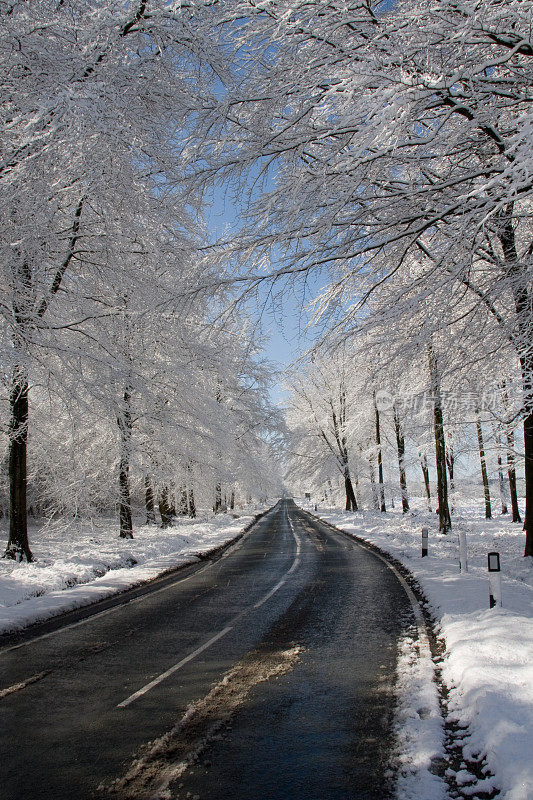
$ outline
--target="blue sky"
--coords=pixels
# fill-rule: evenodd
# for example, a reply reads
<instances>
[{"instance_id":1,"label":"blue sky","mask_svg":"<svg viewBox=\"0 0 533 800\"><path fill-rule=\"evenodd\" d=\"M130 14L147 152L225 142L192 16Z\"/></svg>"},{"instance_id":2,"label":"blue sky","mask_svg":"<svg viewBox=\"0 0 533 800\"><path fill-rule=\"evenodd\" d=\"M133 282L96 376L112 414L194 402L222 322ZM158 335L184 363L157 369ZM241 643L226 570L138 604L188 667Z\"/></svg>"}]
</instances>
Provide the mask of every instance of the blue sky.
<instances>
[{"instance_id":1,"label":"blue sky","mask_svg":"<svg viewBox=\"0 0 533 800\"><path fill-rule=\"evenodd\" d=\"M265 357L281 370L286 368L310 347L312 336L306 329L309 315L305 307L312 297L312 293L319 288L319 283L311 281L304 291L302 282L298 291L287 289L282 292L276 291L273 300L270 295L270 289L265 285L259 292L257 300L251 302L249 307L252 314L260 323L262 333L265 338ZM232 193L219 188L213 191L205 215L210 238L214 239L227 231L228 226L236 225L239 212L238 206L232 197ZM283 399L282 378L274 384L272 391L272 399L277 402Z\"/></svg>"}]
</instances>

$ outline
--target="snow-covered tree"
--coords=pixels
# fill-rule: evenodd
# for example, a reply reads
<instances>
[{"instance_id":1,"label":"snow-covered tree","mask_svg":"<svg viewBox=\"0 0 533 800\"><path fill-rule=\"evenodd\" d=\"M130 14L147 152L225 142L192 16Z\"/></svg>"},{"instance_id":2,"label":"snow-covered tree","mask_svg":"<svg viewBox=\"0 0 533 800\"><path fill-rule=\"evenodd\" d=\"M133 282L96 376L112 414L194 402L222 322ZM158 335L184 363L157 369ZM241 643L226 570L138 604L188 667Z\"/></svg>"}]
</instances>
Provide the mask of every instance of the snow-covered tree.
<instances>
[{"instance_id":1,"label":"snow-covered tree","mask_svg":"<svg viewBox=\"0 0 533 800\"><path fill-rule=\"evenodd\" d=\"M276 256L270 276L305 275L311 270L329 269L333 279L322 306L331 312L348 305L347 320L361 319L372 296L417 257L418 270L405 293L403 280L389 296L390 324L407 317L437 292L443 299L438 314L426 317L426 339L456 322L454 298L461 294L468 298L467 316L473 325L481 313L492 316L494 341L502 351L512 346L521 366L527 508L533 509L532 294L531 196L533 191L530 137L532 122L530 91L532 78L531 5L521 0L453 0L386 4L274 0L266 4L240 3L242 32L258 65L224 106L228 145L225 150L204 138L203 154L211 160L213 174L249 165L272 179L252 207L249 224L243 226L240 248L246 260ZM533 555L533 513L526 513L526 555Z\"/></svg>"},{"instance_id":2,"label":"snow-covered tree","mask_svg":"<svg viewBox=\"0 0 533 800\"><path fill-rule=\"evenodd\" d=\"M191 116L201 108L224 67L207 3L170 6L165 2L136 3L113 0L98 4L66 0L60 4L15 2L3 7L0 58L2 114L0 125L0 174L2 290L0 307L5 345L2 358L11 408L9 461L10 487L10 537L6 554L31 558L26 525L26 471L30 382L35 360L45 361L52 348L57 354L69 346L59 332L75 325L84 314L84 283L89 273L92 280L115 269L112 256L119 252L137 253L131 228L118 232L107 254L102 253L101 231L105 230L106 246L111 242L109 219L111 209L114 221L131 206L138 208L138 196L147 193L164 198L173 210L174 224L182 225L187 201L179 192L181 174L174 155Z\"/></svg>"},{"instance_id":3,"label":"snow-covered tree","mask_svg":"<svg viewBox=\"0 0 533 800\"><path fill-rule=\"evenodd\" d=\"M290 472L300 478L306 475L315 480L319 475L324 483L323 466L316 463L317 458L342 476L345 491L346 509L357 511L358 505L354 486L357 482L357 472L354 477L355 460L348 434L355 397L347 380L345 359L341 357L333 360L322 359L313 361L301 375L295 376L289 385L291 398L288 420L288 426L291 433L289 444ZM331 479L331 472L326 471L326 476Z\"/></svg>"}]
</instances>

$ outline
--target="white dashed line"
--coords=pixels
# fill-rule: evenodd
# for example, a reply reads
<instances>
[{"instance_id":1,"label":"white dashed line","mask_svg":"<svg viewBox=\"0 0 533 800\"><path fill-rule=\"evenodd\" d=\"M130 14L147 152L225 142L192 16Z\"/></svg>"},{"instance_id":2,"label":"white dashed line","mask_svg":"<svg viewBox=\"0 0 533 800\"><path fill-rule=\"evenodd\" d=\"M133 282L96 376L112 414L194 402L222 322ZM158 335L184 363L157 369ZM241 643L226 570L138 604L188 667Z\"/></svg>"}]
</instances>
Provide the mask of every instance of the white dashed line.
<instances>
[{"instance_id":1,"label":"white dashed line","mask_svg":"<svg viewBox=\"0 0 533 800\"><path fill-rule=\"evenodd\" d=\"M300 541L296 535L291 521L286 514L287 521L296 543L296 554L292 565L279 582L256 603L252 606L247 608L229 621L228 625L180 661L158 676L116 706L119 708L125 708L184 666L210 647L214 643L222 638L233 629L235 624L249 611L257 609L270 599L287 581L290 574L292 574L300 562L301 545Z\"/></svg>"},{"instance_id":2,"label":"white dashed line","mask_svg":"<svg viewBox=\"0 0 533 800\"><path fill-rule=\"evenodd\" d=\"M230 624L179 662L154 679L139 690L117 705L117 708L124 708L149 691L204 651L213 644L233 629Z\"/></svg>"}]
</instances>

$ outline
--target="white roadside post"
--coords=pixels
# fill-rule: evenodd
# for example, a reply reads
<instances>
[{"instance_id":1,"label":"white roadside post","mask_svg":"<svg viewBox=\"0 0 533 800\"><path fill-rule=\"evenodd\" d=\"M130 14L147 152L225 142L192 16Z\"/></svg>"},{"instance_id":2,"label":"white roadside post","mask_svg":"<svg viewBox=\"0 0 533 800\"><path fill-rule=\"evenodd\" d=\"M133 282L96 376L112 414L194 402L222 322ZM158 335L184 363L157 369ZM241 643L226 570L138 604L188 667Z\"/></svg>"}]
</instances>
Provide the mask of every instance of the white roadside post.
<instances>
[{"instance_id":1,"label":"white roadside post","mask_svg":"<svg viewBox=\"0 0 533 800\"><path fill-rule=\"evenodd\" d=\"M468 572L467 551L467 547L466 534L464 530L460 530L458 534L459 542L459 549L460 571L462 573Z\"/></svg>"},{"instance_id":2,"label":"white roadside post","mask_svg":"<svg viewBox=\"0 0 533 800\"><path fill-rule=\"evenodd\" d=\"M428 555L428 528L422 528L422 550L421 557L427 557Z\"/></svg>"},{"instance_id":3,"label":"white roadside post","mask_svg":"<svg viewBox=\"0 0 533 800\"><path fill-rule=\"evenodd\" d=\"M500 566L500 557L498 552L488 552L488 559L489 585L489 605L491 609L496 606L501 607L502 603L501 577Z\"/></svg>"}]
</instances>

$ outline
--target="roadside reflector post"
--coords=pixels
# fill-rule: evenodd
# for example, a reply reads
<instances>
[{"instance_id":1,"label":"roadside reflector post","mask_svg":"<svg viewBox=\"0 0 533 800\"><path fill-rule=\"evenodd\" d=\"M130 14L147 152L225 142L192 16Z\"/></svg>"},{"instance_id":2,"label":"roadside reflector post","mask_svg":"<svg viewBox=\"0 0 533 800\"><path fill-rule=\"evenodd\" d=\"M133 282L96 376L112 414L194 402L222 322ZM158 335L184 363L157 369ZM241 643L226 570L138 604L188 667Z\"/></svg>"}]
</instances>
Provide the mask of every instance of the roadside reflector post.
<instances>
[{"instance_id":1,"label":"roadside reflector post","mask_svg":"<svg viewBox=\"0 0 533 800\"><path fill-rule=\"evenodd\" d=\"M501 607L502 603L501 578L500 565L500 556L498 552L488 552L488 559L489 585L489 605L491 609L496 606Z\"/></svg>"},{"instance_id":2,"label":"roadside reflector post","mask_svg":"<svg viewBox=\"0 0 533 800\"><path fill-rule=\"evenodd\" d=\"M458 535L459 541L459 552L460 572L465 574L468 570L467 553L467 547L466 534L464 530L460 530Z\"/></svg>"},{"instance_id":3,"label":"roadside reflector post","mask_svg":"<svg viewBox=\"0 0 533 800\"><path fill-rule=\"evenodd\" d=\"M427 557L428 555L428 528L422 528L422 551L421 556L423 557Z\"/></svg>"}]
</instances>

